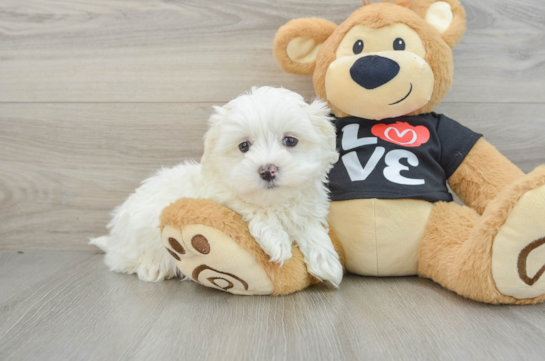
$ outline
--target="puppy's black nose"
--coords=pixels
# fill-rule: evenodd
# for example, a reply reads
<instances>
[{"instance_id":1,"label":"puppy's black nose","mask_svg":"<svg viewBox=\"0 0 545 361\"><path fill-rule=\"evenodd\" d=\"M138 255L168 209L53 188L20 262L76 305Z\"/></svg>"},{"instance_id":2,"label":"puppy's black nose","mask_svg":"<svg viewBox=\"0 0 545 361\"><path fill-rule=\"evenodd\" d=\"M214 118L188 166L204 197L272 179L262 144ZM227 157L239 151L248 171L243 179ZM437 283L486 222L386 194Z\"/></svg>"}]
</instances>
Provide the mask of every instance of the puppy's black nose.
<instances>
[{"instance_id":1,"label":"puppy's black nose","mask_svg":"<svg viewBox=\"0 0 545 361\"><path fill-rule=\"evenodd\" d=\"M374 89L387 83L396 77L400 70L400 67L398 63L388 58L374 55L370 55L358 59L353 65L350 70L351 78L358 84L368 90Z\"/></svg>"},{"instance_id":2,"label":"puppy's black nose","mask_svg":"<svg viewBox=\"0 0 545 361\"><path fill-rule=\"evenodd\" d=\"M271 164L266 164L268 165L261 166L259 169L259 173L261 178L266 181L270 181L274 180L278 171L278 169L275 165Z\"/></svg>"}]
</instances>

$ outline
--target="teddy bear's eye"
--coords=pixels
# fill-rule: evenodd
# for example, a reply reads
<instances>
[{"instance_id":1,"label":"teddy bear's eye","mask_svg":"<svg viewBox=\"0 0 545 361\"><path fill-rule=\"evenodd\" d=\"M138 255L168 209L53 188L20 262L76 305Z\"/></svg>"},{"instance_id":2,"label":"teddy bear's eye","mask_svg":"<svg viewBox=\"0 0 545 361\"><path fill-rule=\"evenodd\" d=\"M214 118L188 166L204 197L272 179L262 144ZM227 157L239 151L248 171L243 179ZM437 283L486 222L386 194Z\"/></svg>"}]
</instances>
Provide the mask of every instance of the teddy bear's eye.
<instances>
[{"instance_id":1,"label":"teddy bear's eye","mask_svg":"<svg viewBox=\"0 0 545 361\"><path fill-rule=\"evenodd\" d=\"M353 53L355 54L359 54L363 51L364 45L364 44L362 40L358 40L354 43L353 48Z\"/></svg>"},{"instance_id":2,"label":"teddy bear's eye","mask_svg":"<svg viewBox=\"0 0 545 361\"><path fill-rule=\"evenodd\" d=\"M393 43L393 49L397 51L401 51L405 50L406 45L405 44L404 40L401 38L396 38Z\"/></svg>"}]
</instances>

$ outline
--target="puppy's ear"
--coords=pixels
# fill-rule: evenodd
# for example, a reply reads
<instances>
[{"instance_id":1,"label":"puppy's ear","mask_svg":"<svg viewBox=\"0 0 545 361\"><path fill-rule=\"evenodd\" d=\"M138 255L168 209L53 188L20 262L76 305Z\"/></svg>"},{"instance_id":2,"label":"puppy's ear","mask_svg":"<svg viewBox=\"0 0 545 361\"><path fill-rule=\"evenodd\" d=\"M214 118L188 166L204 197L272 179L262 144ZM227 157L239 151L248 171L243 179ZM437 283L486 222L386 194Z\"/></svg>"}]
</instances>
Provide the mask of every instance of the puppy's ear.
<instances>
[{"instance_id":1,"label":"puppy's ear","mask_svg":"<svg viewBox=\"0 0 545 361\"><path fill-rule=\"evenodd\" d=\"M290 21L279 29L275 37L274 46L274 55L281 68L286 72L301 75L312 75L315 68L318 52L321 46L334 31L337 26L333 23L324 19L312 18L303 18Z\"/></svg>"},{"instance_id":2,"label":"puppy's ear","mask_svg":"<svg viewBox=\"0 0 545 361\"><path fill-rule=\"evenodd\" d=\"M209 127L208 131L204 134L204 151L203 155L201 159L201 164L206 167L209 159L214 150L216 145L219 138L219 123L221 123L225 116L228 110L229 103L224 106L213 106L214 112L209 118L208 123Z\"/></svg>"},{"instance_id":3,"label":"puppy's ear","mask_svg":"<svg viewBox=\"0 0 545 361\"><path fill-rule=\"evenodd\" d=\"M466 29L466 25L465 10L458 0L416 0L410 5L410 9L414 11L420 16L429 24L439 31L444 41L453 49L458 44Z\"/></svg>"},{"instance_id":4,"label":"puppy's ear","mask_svg":"<svg viewBox=\"0 0 545 361\"><path fill-rule=\"evenodd\" d=\"M319 99L316 99L306 107L306 111L313 125L320 135L320 140L323 145L323 159L325 164L332 164L338 161L339 155L336 149L336 133L334 125L332 123L333 118L330 113L331 112L326 103Z\"/></svg>"},{"instance_id":5,"label":"puppy's ear","mask_svg":"<svg viewBox=\"0 0 545 361\"><path fill-rule=\"evenodd\" d=\"M209 116L208 124L210 128L217 123L224 119L224 118L226 114L230 108L230 103L227 104L223 106L212 106L212 107L214 111L210 117Z\"/></svg>"}]
</instances>

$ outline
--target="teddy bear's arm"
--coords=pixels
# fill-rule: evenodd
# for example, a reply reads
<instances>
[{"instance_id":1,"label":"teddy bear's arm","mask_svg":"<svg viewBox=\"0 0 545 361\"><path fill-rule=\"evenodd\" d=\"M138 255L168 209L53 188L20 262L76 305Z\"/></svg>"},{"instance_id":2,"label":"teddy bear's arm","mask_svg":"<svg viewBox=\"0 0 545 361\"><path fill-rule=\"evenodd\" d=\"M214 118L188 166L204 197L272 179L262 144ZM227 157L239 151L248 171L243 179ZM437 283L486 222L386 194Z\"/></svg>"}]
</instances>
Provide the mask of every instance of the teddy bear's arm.
<instances>
[{"instance_id":1,"label":"teddy bear's arm","mask_svg":"<svg viewBox=\"0 0 545 361\"><path fill-rule=\"evenodd\" d=\"M480 214L482 214L490 201L496 197L501 191L505 187L524 175L524 173L504 156L493 146L482 137L475 145L458 168L448 180L450 187L466 205L473 208Z\"/></svg>"}]
</instances>

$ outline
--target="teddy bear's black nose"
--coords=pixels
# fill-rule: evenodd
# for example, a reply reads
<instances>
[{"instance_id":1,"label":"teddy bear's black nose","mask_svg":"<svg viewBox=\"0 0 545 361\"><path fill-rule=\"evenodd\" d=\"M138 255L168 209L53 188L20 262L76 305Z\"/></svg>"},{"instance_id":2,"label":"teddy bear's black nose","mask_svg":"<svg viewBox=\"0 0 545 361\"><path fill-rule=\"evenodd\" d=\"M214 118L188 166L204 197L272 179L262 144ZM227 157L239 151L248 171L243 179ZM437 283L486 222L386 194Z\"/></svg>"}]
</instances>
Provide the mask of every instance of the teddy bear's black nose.
<instances>
[{"instance_id":1,"label":"teddy bear's black nose","mask_svg":"<svg viewBox=\"0 0 545 361\"><path fill-rule=\"evenodd\" d=\"M351 78L358 84L366 89L374 89L387 83L395 77L399 73L400 67L397 62L387 58L375 55L370 55L358 59L353 65L350 70Z\"/></svg>"}]
</instances>

